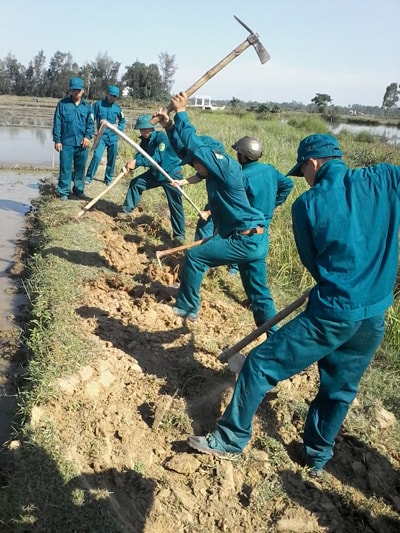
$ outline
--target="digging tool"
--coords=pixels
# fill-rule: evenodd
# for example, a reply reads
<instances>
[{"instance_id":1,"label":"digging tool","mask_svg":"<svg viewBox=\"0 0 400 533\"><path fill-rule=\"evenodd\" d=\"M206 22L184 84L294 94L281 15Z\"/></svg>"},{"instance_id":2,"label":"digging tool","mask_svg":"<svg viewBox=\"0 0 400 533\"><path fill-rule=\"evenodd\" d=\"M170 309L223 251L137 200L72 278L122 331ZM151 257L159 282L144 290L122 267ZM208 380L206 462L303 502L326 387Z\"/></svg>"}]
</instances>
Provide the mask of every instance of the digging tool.
<instances>
[{"instance_id":1,"label":"digging tool","mask_svg":"<svg viewBox=\"0 0 400 533\"><path fill-rule=\"evenodd\" d=\"M262 65L272 58L259 39L259 35L252 30L242 21L238 17L234 15L234 17L250 34L247 39L230 52L227 56L220 61L213 67L206 72L203 76L194 83L185 91L188 97L192 95L208 81L248 48L252 45L254 47ZM173 109L170 103L166 108L169 114ZM157 117L153 117L150 121L154 124L158 122Z\"/></svg>"},{"instance_id":2,"label":"digging tool","mask_svg":"<svg viewBox=\"0 0 400 533\"><path fill-rule=\"evenodd\" d=\"M200 245L208 241L211 237L210 237L195 241L187 245L182 245L174 248L163 250L157 250L156 253L156 257L161 268L162 266L160 259L160 258L164 256L173 254L177 252L189 249Z\"/></svg>"},{"instance_id":3,"label":"digging tool","mask_svg":"<svg viewBox=\"0 0 400 533\"><path fill-rule=\"evenodd\" d=\"M175 183L176 180L170 177L166 171L144 150L141 146L120 130L114 125L105 120L102 120L96 139L92 147L92 152L96 149L105 128L109 128L115 133L122 138L139 152L147 159L148 159L153 166L168 179L171 183ZM177 186L176 187L181 193L197 212L201 216L202 212L194 203L181 187Z\"/></svg>"},{"instance_id":4,"label":"digging tool","mask_svg":"<svg viewBox=\"0 0 400 533\"><path fill-rule=\"evenodd\" d=\"M236 372L240 370L240 358L244 363L245 356L239 353L241 349L245 347L264 333L266 333L272 327L288 316L307 301L311 289L305 292L297 299L280 311L273 317L267 321L251 333L234 345L221 353L217 358L222 362L227 362L232 370ZM230 363L232 359L232 368Z\"/></svg>"},{"instance_id":5,"label":"digging tool","mask_svg":"<svg viewBox=\"0 0 400 533\"><path fill-rule=\"evenodd\" d=\"M87 204L74 218L76 220L83 216L94 204L106 194L117 184L120 179L126 175L129 171L125 166L122 170L118 176L112 181L113 182L109 185L100 193Z\"/></svg>"}]
</instances>

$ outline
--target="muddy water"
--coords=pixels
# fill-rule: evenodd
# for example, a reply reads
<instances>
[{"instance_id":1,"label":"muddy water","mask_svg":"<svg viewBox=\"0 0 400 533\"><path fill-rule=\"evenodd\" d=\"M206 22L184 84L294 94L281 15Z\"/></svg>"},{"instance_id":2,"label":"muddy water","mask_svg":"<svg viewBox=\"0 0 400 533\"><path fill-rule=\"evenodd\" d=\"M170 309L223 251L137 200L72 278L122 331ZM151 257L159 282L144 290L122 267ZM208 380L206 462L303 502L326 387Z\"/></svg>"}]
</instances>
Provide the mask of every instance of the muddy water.
<instances>
[{"instance_id":1,"label":"muddy water","mask_svg":"<svg viewBox=\"0 0 400 533\"><path fill-rule=\"evenodd\" d=\"M38 194L38 180L51 175L51 170L39 170L42 166L50 169L59 164L57 159L54 163L53 150L49 129L0 127L0 331L2 335L0 342L0 463L4 462L7 456L1 446L11 437L11 428L16 406L16 392L14 383L19 367L18 357L12 353L7 345L7 340L24 319L24 309L26 302L26 296L20 293L14 281L8 274L8 270L12 266L17 242L25 229L25 216L31 207L31 202ZM38 171L21 170L21 167L33 167Z\"/></svg>"},{"instance_id":2,"label":"muddy water","mask_svg":"<svg viewBox=\"0 0 400 533\"><path fill-rule=\"evenodd\" d=\"M12 263L17 241L24 228L24 216L30 209L31 201L38 193L38 173L30 173L14 171L0 171L0 223L1 227L0 240L0 259L1 263L0 274L0 331L13 327L12 316L17 315L24 298L16 293L14 283L7 273Z\"/></svg>"}]
</instances>

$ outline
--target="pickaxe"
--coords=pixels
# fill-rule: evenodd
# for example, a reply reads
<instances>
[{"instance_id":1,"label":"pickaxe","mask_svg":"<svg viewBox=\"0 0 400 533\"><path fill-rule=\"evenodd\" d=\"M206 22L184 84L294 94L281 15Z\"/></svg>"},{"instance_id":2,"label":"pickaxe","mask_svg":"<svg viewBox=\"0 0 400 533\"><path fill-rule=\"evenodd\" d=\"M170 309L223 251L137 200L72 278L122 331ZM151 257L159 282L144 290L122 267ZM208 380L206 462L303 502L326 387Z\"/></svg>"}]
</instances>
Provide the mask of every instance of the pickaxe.
<instances>
[{"instance_id":1,"label":"pickaxe","mask_svg":"<svg viewBox=\"0 0 400 533\"><path fill-rule=\"evenodd\" d=\"M118 183L120 179L126 175L129 171L126 167L123 167L120 173L112 182L112 183L94 198L90 201L88 203L82 210L75 215L74 219L77 220L81 217L101 198L107 193Z\"/></svg>"},{"instance_id":2,"label":"pickaxe","mask_svg":"<svg viewBox=\"0 0 400 533\"><path fill-rule=\"evenodd\" d=\"M307 301L311 288L302 294L301 296L279 312L273 317L260 326L258 328L231 347L223 351L217 358L222 362L228 362L229 368L233 371L237 373L239 372L245 360L246 356L240 353L240 350L265 333L282 320L288 316Z\"/></svg>"},{"instance_id":3,"label":"pickaxe","mask_svg":"<svg viewBox=\"0 0 400 533\"><path fill-rule=\"evenodd\" d=\"M182 245L174 248L163 250L157 250L156 252L156 256L160 267L162 267L161 263L160 258L164 256L173 254L177 252L186 250L200 245L208 241L211 237L210 237L199 240L198 240L186 245Z\"/></svg>"},{"instance_id":4,"label":"pickaxe","mask_svg":"<svg viewBox=\"0 0 400 533\"><path fill-rule=\"evenodd\" d=\"M242 21L238 17L234 15L234 17L250 34L245 41L239 45L213 67L206 72L203 76L194 83L185 91L188 97L192 95L220 71L243 52L250 46L254 47L262 65L272 58L259 39L259 35L252 30ZM169 114L173 109L170 103L166 109ZM153 117L151 121L154 125L158 121L157 117Z\"/></svg>"},{"instance_id":5,"label":"pickaxe","mask_svg":"<svg viewBox=\"0 0 400 533\"><path fill-rule=\"evenodd\" d=\"M146 158L150 161L150 163L172 183L176 183L174 182L177 181L170 177L168 173L144 150L141 146L120 130L114 125L105 120L102 120L96 139L92 147L92 151L95 150L106 127L110 129L119 136L132 146ZM177 186L176 187L197 212L201 217L202 212L194 203L187 194L183 191L181 187Z\"/></svg>"}]
</instances>

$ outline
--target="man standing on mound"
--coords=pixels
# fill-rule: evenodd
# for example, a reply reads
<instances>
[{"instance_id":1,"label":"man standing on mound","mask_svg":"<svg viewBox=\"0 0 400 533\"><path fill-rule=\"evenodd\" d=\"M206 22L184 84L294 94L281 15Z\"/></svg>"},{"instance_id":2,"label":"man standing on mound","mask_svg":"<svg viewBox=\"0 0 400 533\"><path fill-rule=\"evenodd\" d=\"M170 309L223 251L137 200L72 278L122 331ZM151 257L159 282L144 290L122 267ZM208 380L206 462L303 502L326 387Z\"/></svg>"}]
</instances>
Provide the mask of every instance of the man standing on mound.
<instances>
[{"instance_id":1,"label":"man standing on mound","mask_svg":"<svg viewBox=\"0 0 400 533\"><path fill-rule=\"evenodd\" d=\"M264 342L249 352L237 380L231 401L213 431L208 436L192 436L187 439L189 446L200 452L222 456L232 453L239 454L251 439L253 417L265 396L277 383L302 371L314 363L318 364L320 380L318 393L311 402L305 424L303 439L306 464L314 476L320 476L325 465L333 456L334 442L350 406L356 395L360 380L383 338L386 310L393 302L393 292L398 266L398 237L400 217L400 167L384 163L366 168L349 169L341 159L342 153L336 138L325 133L307 136L299 145L297 163L287 175L304 177L310 189L297 198L292 207L293 230L300 259L317 283L310 293L307 309L282 327Z\"/></svg>"},{"instance_id":2,"label":"man standing on mound","mask_svg":"<svg viewBox=\"0 0 400 533\"><path fill-rule=\"evenodd\" d=\"M71 77L69 84L69 96L59 101L56 107L53 122L53 138L55 149L59 154L60 162L60 169L58 181L58 193L61 201L68 201L72 183L73 184L72 193L77 197L85 200L88 198L84 195L85 177L85 169L89 153L90 141L94 132L94 123L91 105L83 99L84 87L83 79L76 77Z\"/></svg>"}]
</instances>

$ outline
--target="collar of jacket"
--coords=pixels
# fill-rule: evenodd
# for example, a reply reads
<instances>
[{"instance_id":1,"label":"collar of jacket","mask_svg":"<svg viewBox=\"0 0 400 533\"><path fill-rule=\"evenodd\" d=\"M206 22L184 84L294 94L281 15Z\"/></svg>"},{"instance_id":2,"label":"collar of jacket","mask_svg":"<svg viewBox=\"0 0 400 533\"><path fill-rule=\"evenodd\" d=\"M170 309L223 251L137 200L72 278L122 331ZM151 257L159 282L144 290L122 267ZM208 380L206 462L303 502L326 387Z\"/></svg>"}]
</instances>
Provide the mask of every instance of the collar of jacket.
<instances>
[{"instance_id":1,"label":"collar of jacket","mask_svg":"<svg viewBox=\"0 0 400 533\"><path fill-rule=\"evenodd\" d=\"M314 186L319 183L323 180L334 181L339 177L341 177L344 175L348 168L341 158L328 160L324 163L317 172L315 178Z\"/></svg>"}]
</instances>

